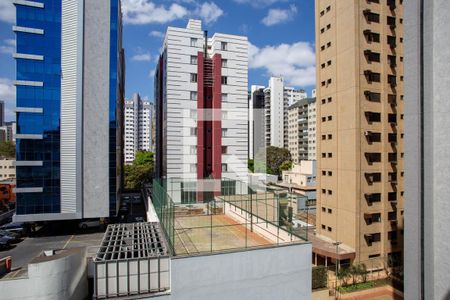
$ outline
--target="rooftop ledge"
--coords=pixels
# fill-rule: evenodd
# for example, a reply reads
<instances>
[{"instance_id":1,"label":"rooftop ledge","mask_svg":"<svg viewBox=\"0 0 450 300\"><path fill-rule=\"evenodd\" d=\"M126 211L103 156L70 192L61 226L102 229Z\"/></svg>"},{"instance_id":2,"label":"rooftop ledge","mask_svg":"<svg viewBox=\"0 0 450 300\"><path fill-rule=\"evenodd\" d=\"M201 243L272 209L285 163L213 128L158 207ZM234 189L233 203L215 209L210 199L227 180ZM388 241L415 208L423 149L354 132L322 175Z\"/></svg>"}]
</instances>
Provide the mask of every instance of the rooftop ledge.
<instances>
[{"instance_id":1,"label":"rooftop ledge","mask_svg":"<svg viewBox=\"0 0 450 300\"><path fill-rule=\"evenodd\" d=\"M284 246L294 244L307 243L307 230L303 236L292 231L292 225L289 221L290 210L286 196L271 192L252 188L247 183L231 179L213 180L212 179L187 181L164 179L165 180L154 180L152 190L152 201L162 227L166 235L170 250L174 256L190 256L268 247Z\"/></svg>"}]
</instances>

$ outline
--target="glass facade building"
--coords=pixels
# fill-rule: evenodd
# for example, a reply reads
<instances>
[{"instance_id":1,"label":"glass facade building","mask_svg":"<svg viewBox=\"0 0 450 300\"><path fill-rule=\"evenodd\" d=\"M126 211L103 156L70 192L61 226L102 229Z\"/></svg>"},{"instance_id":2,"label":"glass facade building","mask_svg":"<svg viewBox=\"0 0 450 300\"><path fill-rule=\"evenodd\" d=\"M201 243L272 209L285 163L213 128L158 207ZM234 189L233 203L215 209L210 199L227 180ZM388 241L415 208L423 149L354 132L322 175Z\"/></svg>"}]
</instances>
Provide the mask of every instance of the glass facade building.
<instances>
[{"instance_id":1,"label":"glass facade building","mask_svg":"<svg viewBox=\"0 0 450 300\"><path fill-rule=\"evenodd\" d=\"M16 59L17 117L16 153L17 165L17 221L33 221L95 217L106 217L116 214L116 200L120 187L121 159L116 159L120 153L122 109L124 79L120 0L79 1L57 0L35 0L31 1L13 1L16 7L16 25L12 27L16 35L17 47L14 55ZM100 176L95 186L83 181L84 174L96 172L89 169L89 160L94 157L105 158L104 178ZM107 41L107 46L97 48L106 58L104 62L92 61L84 53L91 42L102 39ZM92 105L107 110L104 124L99 125L98 130L91 131L88 122L93 116ZM109 86L86 79L98 75L108 75ZM98 143L98 153L87 143ZM98 74L88 74L95 73L89 66L97 64ZM74 74L73 87L68 84ZM63 185L75 187L62 190ZM104 24L94 28L93 23ZM62 83L65 75L67 83ZM74 116L72 121L67 115ZM68 119L71 123L64 124Z\"/></svg>"}]
</instances>

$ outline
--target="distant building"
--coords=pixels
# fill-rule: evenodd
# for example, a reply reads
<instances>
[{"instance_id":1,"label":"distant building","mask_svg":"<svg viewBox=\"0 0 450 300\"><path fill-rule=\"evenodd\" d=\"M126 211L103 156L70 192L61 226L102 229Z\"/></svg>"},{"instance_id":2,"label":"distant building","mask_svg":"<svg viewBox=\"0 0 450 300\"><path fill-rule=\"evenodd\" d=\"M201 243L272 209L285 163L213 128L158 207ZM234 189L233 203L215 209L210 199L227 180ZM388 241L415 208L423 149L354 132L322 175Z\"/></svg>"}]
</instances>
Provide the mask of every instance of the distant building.
<instances>
[{"instance_id":1,"label":"distant building","mask_svg":"<svg viewBox=\"0 0 450 300\"><path fill-rule=\"evenodd\" d=\"M285 87L283 78L279 77L270 77L268 87L264 89L265 100L264 104L265 116L265 134L266 146L273 146L281 148L288 148L288 107L298 101L307 97L305 90L297 90L293 88Z\"/></svg>"},{"instance_id":2,"label":"distant building","mask_svg":"<svg viewBox=\"0 0 450 300\"><path fill-rule=\"evenodd\" d=\"M16 122L6 122L2 125L4 126L0 126L0 141L4 141L15 142L16 128Z\"/></svg>"},{"instance_id":3,"label":"distant building","mask_svg":"<svg viewBox=\"0 0 450 300\"><path fill-rule=\"evenodd\" d=\"M5 122L5 105L4 101L0 101L0 126L3 126Z\"/></svg>"},{"instance_id":4,"label":"distant building","mask_svg":"<svg viewBox=\"0 0 450 300\"><path fill-rule=\"evenodd\" d=\"M249 159L254 159L254 155L261 149L265 148L265 130L263 125L264 123L264 104L265 100L264 91L265 86L253 85L252 84L249 99Z\"/></svg>"},{"instance_id":5,"label":"distant building","mask_svg":"<svg viewBox=\"0 0 450 300\"><path fill-rule=\"evenodd\" d=\"M316 160L316 98L305 98L291 105L288 109L288 150L290 151L293 162L298 163L303 160Z\"/></svg>"},{"instance_id":6,"label":"distant building","mask_svg":"<svg viewBox=\"0 0 450 300\"><path fill-rule=\"evenodd\" d=\"M149 101L144 101L141 99L139 94L135 93L132 99L128 100L125 100L124 117L124 160L125 164L130 164L134 161L136 152L140 150L148 151L152 151L153 147L152 133L153 129L153 103Z\"/></svg>"},{"instance_id":7,"label":"distant building","mask_svg":"<svg viewBox=\"0 0 450 300\"><path fill-rule=\"evenodd\" d=\"M11 179L15 179L16 177L15 160L13 159L0 159L0 181L2 180Z\"/></svg>"},{"instance_id":8,"label":"distant building","mask_svg":"<svg viewBox=\"0 0 450 300\"><path fill-rule=\"evenodd\" d=\"M121 6L119 0L77 1L63 0L59 1L14 1L17 21L13 28L16 35L17 49L13 56L16 60L17 70L15 83L17 92L16 107L17 131L16 137L17 207L15 221L43 221L69 219L94 218L115 216L118 209L118 196L121 185L122 156L122 109L124 85L124 51L122 47L122 35Z\"/></svg>"},{"instance_id":9,"label":"distant building","mask_svg":"<svg viewBox=\"0 0 450 300\"><path fill-rule=\"evenodd\" d=\"M222 177L235 178L247 178L248 140L248 92L247 88L248 66L248 37L218 33L209 38L202 29L202 23L198 20L190 20L186 28L168 27L163 47L155 75L156 137L156 177L161 178L193 178L198 179L211 178L218 179Z\"/></svg>"},{"instance_id":10,"label":"distant building","mask_svg":"<svg viewBox=\"0 0 450 300\"><path fill-rule=\"evenodd\" d=\"M282 172L282 183L277 185L288 188L290 192L306 196L309 203L315 202L316 198L316 179L317 175L316 171L317 169L315 160L303 160L293 166L291 170Z\"/></svg>"}]
</instances>

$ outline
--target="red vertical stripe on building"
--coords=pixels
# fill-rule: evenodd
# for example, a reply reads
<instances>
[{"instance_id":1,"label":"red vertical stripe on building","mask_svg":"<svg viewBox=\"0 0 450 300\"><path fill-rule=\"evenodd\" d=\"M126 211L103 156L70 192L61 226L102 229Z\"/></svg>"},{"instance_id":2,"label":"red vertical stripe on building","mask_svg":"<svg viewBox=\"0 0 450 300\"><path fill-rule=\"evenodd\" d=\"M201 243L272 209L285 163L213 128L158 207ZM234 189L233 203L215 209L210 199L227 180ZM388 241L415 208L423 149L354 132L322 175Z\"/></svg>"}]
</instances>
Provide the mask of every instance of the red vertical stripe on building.
<instances>
[{"instance_id":1,"label":"red vertical stripe on building","mask_svg":"<svg viewBox=\"0 0 450 300\"><path fill-rule=\"evenodd\" d=\"M203 118L203 110L205 107L204 82L204 56L203 52L198 52L197 62L198 66L197 71L197 179L203 179L205 164L204 158L205 144L205 137L204 132L205 128Z\"/></svg>"},{"instance_id":2,"label":"red vertical stripe on building","mask_svg":"<svg viewBox=\"0 0 450 300\"><path fill-rule=\"evenodd\" d=\"M212 148L212 167L213 171L212 174L214 179L221 179L222 173L222 126L221 117L222 119L221 110L221 88L222 86L221 81L222 77L221 68L221 64L222 59L220 54L215 54L213 57L213 91L212 108L214 112L214 119L212 122L212 141L213 139Z\"/></svg>"}]
</instances>

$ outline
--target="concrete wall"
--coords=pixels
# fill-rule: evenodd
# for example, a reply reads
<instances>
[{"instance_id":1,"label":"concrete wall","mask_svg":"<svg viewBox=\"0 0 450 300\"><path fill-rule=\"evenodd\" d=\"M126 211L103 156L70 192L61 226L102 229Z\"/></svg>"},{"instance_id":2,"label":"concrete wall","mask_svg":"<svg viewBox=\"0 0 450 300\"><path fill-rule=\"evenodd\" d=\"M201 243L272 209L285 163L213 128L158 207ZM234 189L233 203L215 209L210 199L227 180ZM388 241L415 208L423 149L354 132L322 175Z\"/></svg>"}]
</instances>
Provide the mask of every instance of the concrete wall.
<instances>
[{"instance_id":1,"label":"concrete wall","mask_svg":"<svg viewBox=\"0 0 450 300\"><path fill-rule=\"evenodd\" d=\"M37 258L28 265L28 277L24 278L16 278L8 280L0 280L0 298L3 300L14 300L18 299L25 300L38 300L83 299L88 296L88 283L86 273L87 272L86 255L85 249L73 249L51 257L41 257Z\"/></svg>"},{"instance_id":2,"label":"concrete wall","mask_svg":"<svg viewBox=\"0 0 450 300\"><path fill-rule=\"evenodd\" d=\"M448 197L450 191L449 180L450 160L447 153L450 148L449 129L450 127L448 93L450 82L448 63L450 59L450 43L447 37L450 33L449 21L450 2L445 0L424 1L424 7L422 13L420 0L407 0L405 4L405 76L406 80L405 95L405 125L406 130L405 169L406 178L405 185L405 299L450 299L450 261L447 256L450 245L449 218L450 204ZM423 14L423 26L421 30L421 13ZM423 62L420 58L423 53Z\"/></svg>"},{"instance_id":3,"label":"concrete wall","mask_svg":"<svg viewBox=\"0 0 450 300\"><path fill-rule=\"evenodd\" d=\"M110 45L110 1L86 0L85 4L84 55L83 126L83 174L77 176L83 176L84 199L83 214L85 218L94 217L109 216L109 99L109 75L110 65L109 61Z\"/></svg>"},{"instance_id":4,"label":"concrete wall","mask_svg":"<svg viewBox=\"0 0 450 300\"><path fill-rule=\"evenodd\" d=\"M212 300L245 300L254 299L263 300L286 299L311 299L311 244L300 244L281 247L260 249L222 254L172 259L172 273L171 294L160 298L164 300Z\"/></svg>"}]
</instances>

